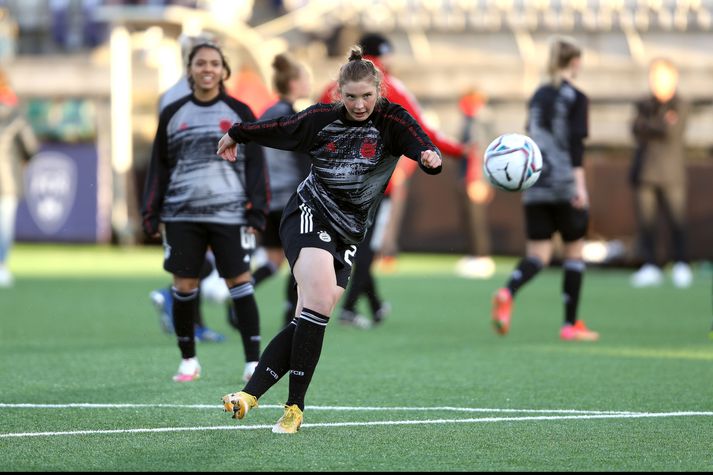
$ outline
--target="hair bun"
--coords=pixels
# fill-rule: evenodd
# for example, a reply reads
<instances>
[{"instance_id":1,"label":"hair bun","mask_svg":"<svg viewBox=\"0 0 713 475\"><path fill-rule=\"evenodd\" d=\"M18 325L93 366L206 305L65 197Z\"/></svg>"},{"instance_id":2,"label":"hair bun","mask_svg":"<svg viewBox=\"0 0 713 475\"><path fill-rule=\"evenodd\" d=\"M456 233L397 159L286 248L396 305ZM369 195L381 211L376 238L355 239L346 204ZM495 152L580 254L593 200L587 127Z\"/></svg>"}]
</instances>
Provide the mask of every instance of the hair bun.
<instances>
[{"instance_id":1,"label":"hair bun","mask_svg":"<svg viewBox=\"0 0 713 475\"><path fill-rule=\"evenodd\" d=\"M348 60L351 61L359 61L363 60L363 51L361 47L357 45L351 48L350 54Z\"/></svg>"}]
</instances>

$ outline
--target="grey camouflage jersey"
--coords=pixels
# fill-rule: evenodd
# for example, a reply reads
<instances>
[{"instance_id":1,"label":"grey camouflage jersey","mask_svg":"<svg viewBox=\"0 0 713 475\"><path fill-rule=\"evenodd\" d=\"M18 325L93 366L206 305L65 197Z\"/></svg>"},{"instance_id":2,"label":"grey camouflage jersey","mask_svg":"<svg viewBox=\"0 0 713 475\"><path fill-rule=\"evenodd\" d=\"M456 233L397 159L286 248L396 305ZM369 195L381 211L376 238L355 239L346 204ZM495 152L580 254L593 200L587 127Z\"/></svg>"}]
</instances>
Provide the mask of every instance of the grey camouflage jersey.
<instances>
[{"instance_id":1,"label":"grey camouflage jersey","mask_svg":"<svg viewBox=\"0 0 713 475\"><path fill-rule=\"evenodd\" d=\"M587 97L565 80L557 89L551 85L544 85L537 90L530 101L527 128L528 133L542 151L543 167L541 175L535 185L523 192L523 200L524 204L561 202L571 200L575 195L575 183L573 168L581 165L581 155L582 141L587 135Z\"/></svg>"},{"instance_id":2,"label":"grey camouflage jersey","mask_svg":"<svg viewBox=\"0 0 713 475\"><path fill-rule=\"evenodd\" d=\"M233 123L255 120L247 105L221 93L214 101L201 102L191 96L172 103L161 114L144 195L144 205L142 211L145 229L152 230L157 227L159 213L161 222L182 221L248 225L248 209L266 212L267 204L267 186L262 151L259 147L248 148L246 161L246 147L238 147L239 160L233 163L227 162L216 154L218 141Z\"/></svg>"}]
</instances>

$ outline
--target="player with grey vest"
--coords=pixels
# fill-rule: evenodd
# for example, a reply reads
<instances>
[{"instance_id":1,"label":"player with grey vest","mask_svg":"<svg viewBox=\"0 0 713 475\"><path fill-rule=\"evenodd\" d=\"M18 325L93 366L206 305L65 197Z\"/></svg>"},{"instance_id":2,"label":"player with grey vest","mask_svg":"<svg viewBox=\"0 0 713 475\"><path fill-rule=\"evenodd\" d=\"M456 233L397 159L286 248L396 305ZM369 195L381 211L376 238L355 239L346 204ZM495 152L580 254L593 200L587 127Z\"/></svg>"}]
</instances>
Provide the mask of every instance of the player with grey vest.
<instances>
[{"instance_id":1,"label":"player with grey vest","mask_svg":"<svg viewBox=\"0 0 713 475\"><path fill-rule=\"evenodd\" d=\"M589 219L589 200L583 167L584 141L588 134L588 97L573 84L581 66L581 50L571 38L555 37L551 44L548 68L549 80L537 89L529 102L527 132L540 148L543 158L542 174L533 186L523 192L527 239L526 255L511 274L506 286L498 290L493 297L492 320L496 331L503 336L509 332L514 297L519 290L549 264L553 253L552 236L558 231L564 243L564 272L562 288L564 303L564 323L560 329L560 339L565 340L598 340L599 334L589 329L578 316L579 302L585 265L582 252Z\"/></svg>"}]
</instances>

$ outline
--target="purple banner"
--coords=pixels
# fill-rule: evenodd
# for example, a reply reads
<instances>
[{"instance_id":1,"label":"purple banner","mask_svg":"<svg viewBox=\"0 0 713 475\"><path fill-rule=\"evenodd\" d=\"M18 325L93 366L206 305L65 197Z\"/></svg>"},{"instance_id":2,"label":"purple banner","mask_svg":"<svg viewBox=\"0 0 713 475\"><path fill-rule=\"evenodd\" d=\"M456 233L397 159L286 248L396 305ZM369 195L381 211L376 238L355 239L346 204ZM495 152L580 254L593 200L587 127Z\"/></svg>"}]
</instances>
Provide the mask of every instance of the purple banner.
<instances>
[{"instance_id":1,"label":"purple banner","mask_svg":"<svg viewBox=\"0 0 713 475\"><path fill-rule=\"evenodd\" d=\"M100 242L106 239L105 232L100 231L107 228L107 223L99 223L99 169L96 145L92 143L72 144L53 143L43 145L39 153L32 158L25 171L24 182L24 196L18 208L16 227L16 241L68 242Z\"/></svg>"}]
</instances>

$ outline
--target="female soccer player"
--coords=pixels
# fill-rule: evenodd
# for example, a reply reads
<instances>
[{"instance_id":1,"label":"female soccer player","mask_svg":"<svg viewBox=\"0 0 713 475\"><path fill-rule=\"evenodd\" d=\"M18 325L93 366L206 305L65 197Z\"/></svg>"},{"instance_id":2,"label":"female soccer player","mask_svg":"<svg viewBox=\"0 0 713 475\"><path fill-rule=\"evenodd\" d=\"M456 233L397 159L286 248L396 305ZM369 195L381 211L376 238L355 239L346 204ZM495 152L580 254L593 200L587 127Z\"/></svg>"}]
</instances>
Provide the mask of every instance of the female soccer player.
<instances>
[{"instance_id":1,"label":"female soccer player","mask_svg":"<svg viewBox=\"0 0 713 475\"><path fill-rule=\"evenodd\" d=\"M334 104L316 104L293 116L247 124L235 124L219 142L218 154L231 162L236 160L237 143L253 141L269 147L308 152L312 163L311 172L292 196L283 214L280 233L287 258L298 286L298 306L295 319L276 335L264 351L254 374L243 390L223 397L225 409L241 420L264 393L289 371L289 394L283 415L273 428L275 433L295 433L302 423L305 395L320 357L326 325L347 284L357 246L363 240L390 177L401 154L416 161L427 174L436 174L441 172L441 156L417 122L400 106L389 102L381 97L381 74L372 62L363 58L361 47L354 46L347 63L341 67L338 78L341 101Z\"/></svg>"},{"instance_id":2,"label":"female soccer player","mask_svg":"<svg viewBox=\"0 0 713 475\"><path fill-rule=\"evenodd\" d=\"M223 84L231 72L219 47L209 42L194 46L189 55L187 68L192 94L172 103L161 113L145 187L142 214L144 231L151 237L160 237L159 222L164 225L165 270L173 274L173 321L182 359L174 380L180 382L193 381L200 376L201 367L196 356L193 316L198 310L199 277L207 248L211 247L219 274L226 281L239 322L236 326L243 339L247 372L257 364L260 348L259 312L255 301L249 265L249 257L255 242L254 229L264 229L268 206L267 178L262 149L254 144L241 149L241 160L233 165L215 157L215 142L235 123L256 120L247 105L227 95Z\"/></svg>"},{"instance_id":3,"label":"female soccer player","mask_svg":"<svg viewBox=\"0 0 713 475\"><path fill-rule=\"evenodd\" d=\"M285 256L279 234L279 227L284 209L297 187L308 175L311 164L309 156L305 153L281 150L265 147L264 152L270 179L270 210L265 231L262 235L262 242L267 254L267 262L253 272L255 287L276 272L284 262ZM296 100L308 98L311 92L311 75L306 67L287 54L283 53L275 56L272 65L274 71L273 84L279 96L279 101L265 111L260 119L265 120L295 114L294 104ZM294 278L289 277L286 290L287 298L285 309L285 323L290 322L294 318L297 301L297 293Z\"/></svg>"},{"instance_id":4,"label":"female soccer player","mask_svg":"<svg viewBox=\"0 0 713 475\"><path fill-rule=\"evenodd\" d=\"M588 224L589 201L583 166L584 139L588 136L588 97L573 85L581 65L581 49L569 38L557 37L551 43L548 65L549 81L537 89L530 101L527 131L542 151L543 167L541 175L535 185L523 192L527 234L526 257L520 261L510 277L506 287L499 289L493 299L492 319L496 331L503 335L509 331L513 299L518 290L535 276L551 259L553 233L559 232L564 242L564 270L563 287L565 323L560 330L560 338L564 340L597 340L599 335L587 328L577 314L583 275L585 268L582 251Z\"/></svg>"}]
</instances>

